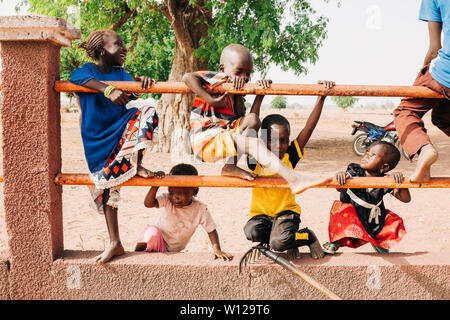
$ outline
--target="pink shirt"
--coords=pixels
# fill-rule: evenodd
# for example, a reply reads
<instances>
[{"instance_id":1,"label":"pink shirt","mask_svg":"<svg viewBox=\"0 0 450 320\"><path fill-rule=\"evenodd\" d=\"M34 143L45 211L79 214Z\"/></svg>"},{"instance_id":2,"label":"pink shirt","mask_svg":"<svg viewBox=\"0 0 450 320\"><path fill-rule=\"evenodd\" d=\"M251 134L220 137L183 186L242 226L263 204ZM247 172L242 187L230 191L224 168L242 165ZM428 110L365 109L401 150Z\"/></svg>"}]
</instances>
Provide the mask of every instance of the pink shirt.
<instances>
[{"instance_id":1,"label":"pink shirt","mask_svg":"<svg viewBox=\"0 0 450 320\"><path fill-rule=\"evenodd\" d=\"M177 252L184 249L198 226L201 225L206 232L209 233L215 230L216 226L206 205L198 200L194 199L190 205L181 208L177 208L170 202L168 193L165 193L160 196L157 199L159 207L165 209L161 215L157 225L161 232L168 251L171 252Z\"/></svg>"}]
</instances>

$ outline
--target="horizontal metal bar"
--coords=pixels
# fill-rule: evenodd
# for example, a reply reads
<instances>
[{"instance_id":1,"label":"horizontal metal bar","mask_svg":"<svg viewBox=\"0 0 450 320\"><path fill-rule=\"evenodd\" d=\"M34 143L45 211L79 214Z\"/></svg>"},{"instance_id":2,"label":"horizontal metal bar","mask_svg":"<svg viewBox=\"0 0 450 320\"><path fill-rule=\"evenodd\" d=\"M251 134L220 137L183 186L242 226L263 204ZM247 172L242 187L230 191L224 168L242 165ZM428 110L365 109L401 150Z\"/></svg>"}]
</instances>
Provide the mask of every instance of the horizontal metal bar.
<instances>
[{"instance_id":1,"label":"horizontal metal bar","mask_svg":"<svg viewBox=\"0 0 450 320\"><path fill-rule=\"evenodd\" d=\"M412 97L435 98L444 98L442 95L428 88L420 86L387 86L365 85L336 85L332 88L328 89L320 84L297 84L275 83L266 89L254 83L248 83L238 90L234 89L232 83L225 83L209 91L212 93L224 93L248 95L248 94L259 95L303 95L320 96L324 95L333 96L368 96L391 97ZM167 93L190 94L193 92L182 82L157 82L147 89L142 89L139 82L127 81L111 81L106 83L124 91L143 93ZM54 88L58 92L96 92L96 91L85 87L76 85L68 81L56 81Z\"/></svg>"},{"instance_id":2,"label":"horizontal metal bar","mask_svg":"<svg viewBox=\"0 0 450 320\"><path fill-rule=\"evenodd\" d=\"M385 97L407 97L430 98L444 98L444 96L428 88L420 86L400 86L378 85L336 85L332 88L328 89L319 84L293 84L281 83L271 84L270 88L265 89L254 83L245 84L244 87L238 90L234 89L232 84L226 83L208 91L212 93L225 93L247 95L285 95L328 96L362 96ZM153 84L149 89L142 89L139 82L127 81L105 81L106 84L115 86L115 87L124 91L142 93L162 93L185 94L192 94L192 91L182 82L160 82ZM54 87L55 91L60 92L96 92L96 91L82 86L76 85L68 81L56 81ZM0 91L3 89L0 83Z\"/></svg>"},{"instance_id":3,"label":"horizontal metal bar","mask_svg":"<svg viewBox=\"0 0 450 320\"><path fill-rule=\"evenodd\" d=\"M180 175L172 176L168 175L161 179L157 178L144 178L136 176L123 183L122 186L155 186L202 187L217 187L252 188L256 187L275 188L285 188L289 187L288 183L282 178L276 177L258 177L251 181L234 177L218 176L184 176ZM396 183L389 177L355 177L347 180L346 184L342 186L334 179L328 183L316 187L321 188L418 188L450 188L450 177L432 177L429 182L423 183L412 183L406 177L401 185ZM94 185L88 174L81 174L59 173L55 179L55 183L59 185Z\"/></svg>"},{"instance_id":4,"label":"horizontal metal bar","mask_svg":"<svg viewBox=\"0 0 450 320\"><path fill-rule=\"evenodd\" d=\"M277 177L258 177L251 181L242 179L236 177L216 176L187 176L180 175L172 176L168 175L163 178L144 178L136 176L121 184L123 186L157 186L166 187L170 186L183 187L196 187L249 188L289 188L288 184L283 178ZM317 186L313 188L450 188L450 177L432 177L429 182L421 183L416 183L410 182L408 178L404 178L403 182L400 184L395 183L390 177L356 177L347 179L346 184L341 185L334 179L327 183ZM55 179L55 184L60 185L94 185L88 174L66 173L58 173ZM3 177L0 177L0 183L4 182Z\"/></svg>"}]
</instances>

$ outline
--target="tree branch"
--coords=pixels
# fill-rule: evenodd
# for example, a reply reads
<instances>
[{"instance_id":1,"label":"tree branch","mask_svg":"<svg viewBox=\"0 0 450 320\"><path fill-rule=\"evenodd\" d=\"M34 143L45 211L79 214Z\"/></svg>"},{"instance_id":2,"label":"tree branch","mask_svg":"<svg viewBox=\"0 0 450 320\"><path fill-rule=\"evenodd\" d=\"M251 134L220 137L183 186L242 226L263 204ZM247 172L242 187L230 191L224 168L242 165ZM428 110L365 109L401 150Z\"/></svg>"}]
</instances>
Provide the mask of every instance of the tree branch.
<instances>
[{"instance_id":1,"label":"tree branch","mask_svg":"<svg viewBox=\"0 0 450 320\"><path fill-rule=\"evenodd\" d=\"M128 19L133 16L133 18L136 14L136 9L130 10L126 2L123 2L124 7L125 9L125 13L112 27L113 30L116 31L124 24L125 24Z\"/></svg>"}]
</instances>

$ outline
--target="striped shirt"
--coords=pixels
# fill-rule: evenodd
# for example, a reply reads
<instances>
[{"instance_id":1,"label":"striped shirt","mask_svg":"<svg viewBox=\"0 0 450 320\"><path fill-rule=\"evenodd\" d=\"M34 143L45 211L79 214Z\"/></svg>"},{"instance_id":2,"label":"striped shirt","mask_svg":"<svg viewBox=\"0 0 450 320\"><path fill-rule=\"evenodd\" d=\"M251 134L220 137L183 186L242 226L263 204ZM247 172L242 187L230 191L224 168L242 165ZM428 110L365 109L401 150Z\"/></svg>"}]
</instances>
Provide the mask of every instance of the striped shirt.
<instances>
[{"instance_id":1,"label":"striped shirt","mask_svg":"<svg viewBox=\"0 0 450 320\"><path fill-rule=\"evenodd\" d=\"M236 121L243 116L235 113L235 103L234 99L243 99L242 96L237 95L235 96L228 96L228 102L226 106L222 108L214 108L201 98L196 96L194 100L190 115L190 141L194 154L198 154L208 142L218 134L224 130L231 129L236 125ZM195 73L201 77L202 85L207 89L212 89L228 81L228 77L223 73L208 71L200 71Z\"/></svg>"}]
</instances>

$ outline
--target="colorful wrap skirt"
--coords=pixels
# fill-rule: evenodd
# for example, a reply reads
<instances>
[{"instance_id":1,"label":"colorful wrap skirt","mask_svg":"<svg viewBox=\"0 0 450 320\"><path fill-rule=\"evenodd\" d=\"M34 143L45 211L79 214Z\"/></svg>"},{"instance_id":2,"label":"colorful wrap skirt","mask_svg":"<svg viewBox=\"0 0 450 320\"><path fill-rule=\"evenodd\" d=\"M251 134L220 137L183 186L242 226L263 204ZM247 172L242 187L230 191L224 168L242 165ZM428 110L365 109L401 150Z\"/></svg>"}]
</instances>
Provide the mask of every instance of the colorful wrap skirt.
<instances>
[{"instance_id":1,"label":"colorful wrap skirt","mask_svg":"<svg viewBox=\"0 0 450 320\"><path fill-rule=\"evenodd\" d=\"M127 124L120 140L103 168L99 171L90 173L90 179L94 182L94 186L89 187L91 195L91 206L100 213L104 214L103 205L103 195L105 189L109 189L109 195L107 204L117 209L120 198L120 185L136 175L138 164L138 151L151 147L157 140L157 135L158 117L154 107L148 106L140 108L130 119Z\"/></svg>"},{"instance_id":2,"label":"colorful wrap skirt","mask_svg":"<svg viewBox=\"0 0 450 320\"><path fill-rule=\"evenodd\" d=\"M390 210L386 210L385 224L381 231L374 238L368 234L363 225L360 221L355 208L352 204L342 202L335 200L330 212L329 233L330 242L338 241L340 246L345 246L353 248L356 248L369 242L378 247L385 249L389 249L396 245L403 237L406 233L402 218L397 215Z\"/></svg>"}]
</instances>

